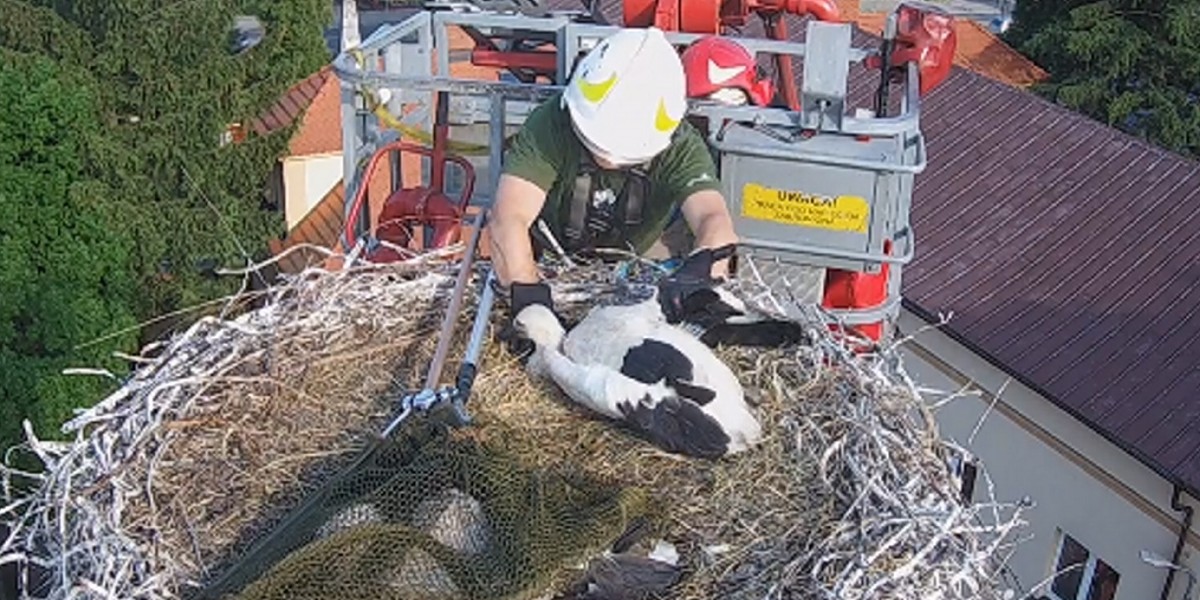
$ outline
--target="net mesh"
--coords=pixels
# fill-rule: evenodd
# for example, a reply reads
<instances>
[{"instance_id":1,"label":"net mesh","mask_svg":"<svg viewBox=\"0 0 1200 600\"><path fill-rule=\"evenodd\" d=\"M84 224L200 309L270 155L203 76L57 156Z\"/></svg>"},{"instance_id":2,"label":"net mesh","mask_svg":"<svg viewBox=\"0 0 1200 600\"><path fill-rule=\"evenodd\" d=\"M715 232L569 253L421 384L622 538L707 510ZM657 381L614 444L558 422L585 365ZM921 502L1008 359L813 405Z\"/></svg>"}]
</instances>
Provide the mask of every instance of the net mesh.
<instances>
[{"instance_id":1,"label":"net mesh","mask_svg":"<svg viewBox=\"0 0 1200 600\"><path fill-rule=\"evenodd\" d=\"M289 518L203 595L243 600L357 598L516 600L535 597L548 586L564 580L566 572L612 544L635 520L641 522L651 516L644 491L565 469L533 468L516 455L465 430L447 428L436 415L429 420L417 416L393 437L379 442Z\"/></svg>"}]
</instances>

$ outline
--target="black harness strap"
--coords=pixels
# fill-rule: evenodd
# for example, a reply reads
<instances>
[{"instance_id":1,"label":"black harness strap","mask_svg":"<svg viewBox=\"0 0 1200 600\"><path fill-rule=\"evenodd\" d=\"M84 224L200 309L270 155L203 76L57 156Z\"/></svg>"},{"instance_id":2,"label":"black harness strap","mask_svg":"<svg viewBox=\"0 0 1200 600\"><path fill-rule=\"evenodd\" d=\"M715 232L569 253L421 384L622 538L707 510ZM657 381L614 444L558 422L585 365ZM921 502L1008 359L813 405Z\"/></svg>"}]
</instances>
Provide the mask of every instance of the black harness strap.
<instances>
[{"instance_id":1,"label":"black harness strap","mask_svg":"<svg viewBox=\"0 0 1200 600\"><path fill-rule=\"evenodd\" d=\"M650 192L650 180L648 172L640 165L629 170L621 195L617 202L624 202L625 208L625 227L634 228L640 225L643 220L646 199Z\"/></svg>"},{"instance_id":2,"label":"black harness strap","mask_svg":"<svg viewBox=\"0 0 1200 600\"><path fill-rule=\"evenodd\" d=\"M566 247L571 250L577 250L591 246L595 239L617 229L627 230L637 227L643 223L645 206L652 185L645 164L623 170L626 176L624 183L611 204L599 207L596 202L598 168L587 155L583 155L574 181L568 208L564 234Z\"/></svg>"},{"instance_id":3,"label":"black harness strap","mask_svg":"<svg viewBox=\"0 0 1200 600\"><path fill-rule=\"evenodd\" d=\"M587 230L586 223L594 187L594 180L590 171L585 169L582 163L573 183L573 188L565 226L564 243L566 249L573 250L586 246L590 239Z\"/></svg>"}]
</instances>

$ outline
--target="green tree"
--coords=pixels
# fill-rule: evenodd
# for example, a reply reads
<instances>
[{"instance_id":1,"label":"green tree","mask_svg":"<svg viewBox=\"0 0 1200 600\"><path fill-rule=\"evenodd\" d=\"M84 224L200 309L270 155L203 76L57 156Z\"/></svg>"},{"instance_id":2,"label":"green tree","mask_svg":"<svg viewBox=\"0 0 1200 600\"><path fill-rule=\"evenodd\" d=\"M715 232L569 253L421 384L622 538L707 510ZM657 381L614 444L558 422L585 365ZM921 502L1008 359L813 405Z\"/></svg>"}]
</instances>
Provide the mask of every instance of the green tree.
<instances>
[{"instance_id":1,"label":"green tree","mask_svg":"<svg viewBox=\"0 0 1200 600\"><path fill-rule=\"evenodd\" d=\"M288 132L222 148L217 141L228 124L259 116L286 88L329 61L322 33L331 15L326 0L179 0L0 0L0 100L5 108L0 125L0 447L19 441L20 418L30 417L39 435L52 436L74 407L91 405L114 386L102 378L60 375L62 368L102 366L121 374L122 364L112 358L112 350L131 351L149 339L136 323L233 292L239 281L204 277L200 263L239 265L264 250L268 239L283 232L283 216L260 205L266 178L288 142ZM267 24L267 39L252 51L235 57L228 50L228 29L235 14L256 14Z\"/></svg>"},{"instance_id":2,"label":"green tree","mask_svg":"<svg viewBox=\"0 0 1200 600\"><path fill-rule=\"evenodd\" d=\"M0 399L0 439L7 445L20 440L20 420L29 417L39 435L53 435L75 407L90 405L114 385L110 379L60 374L63 368L106 366L120 374L123 365L111 358L112 349L132 350L133 334L118 335L98 344L81 344L134 324L134 280L127 268L134 241L119 226L120 216L107 201L110 189L84 175L89 146L99 135L94 83L86 72L65 67L46 57L3 50L0 54L0 161Z\"/></svg>"},{"instance_id":3,"label":"green tree","mask_svg":"<svg viewBox=\"0 0 1200 600\"><path fill-rule=\"evenodd\" d=\"M262 253L268 239L284 233L283 215L260 206L266 179L288 141L287 133L220 148L217 140L229 124L258 116L293 84L329 61L322 32L332 13L324 0L273 1L189 0L167 3L156 0L77 0L58 10L90 32L96 53L91 68L97 79L111 83L102 90L102 107L111 126L106 147L95 164L96 175L116 189L127 207L126 223L140 243L134 264L142 291L138 313L146 319L234 292L239 281L205 278L198 266L207 262L239 267ZM260 46L243 55L229 53L229 27L235 14L256 14L265 22L268 34Z\"/></svg>"},{"instance_id":4,"label":"green tree","mask_svg":"<svg viewBox=\"0 0 1200 600\"><path fill-rule=\"evenodd\" d=\"M1200 158L1200 0L1106 0L1089 2L1076 0L1020 0L1015 8L1013 28L1006 34L1006 40L1046 69L1052 77L1048 82L1035 86L1035 91L1065 106L1176 151Z\"/></svg>"}]
</instances>

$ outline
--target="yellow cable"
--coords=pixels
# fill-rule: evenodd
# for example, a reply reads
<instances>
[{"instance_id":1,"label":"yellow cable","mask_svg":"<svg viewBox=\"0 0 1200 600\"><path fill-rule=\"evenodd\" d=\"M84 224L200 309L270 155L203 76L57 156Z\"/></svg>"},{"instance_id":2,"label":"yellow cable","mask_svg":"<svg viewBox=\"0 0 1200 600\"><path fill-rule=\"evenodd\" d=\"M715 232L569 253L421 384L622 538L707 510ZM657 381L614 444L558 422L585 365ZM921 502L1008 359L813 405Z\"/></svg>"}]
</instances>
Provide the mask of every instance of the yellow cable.
<instances>
[{"instance_id":1,"label":"yellow cable","mask_svg":"<svg viewBox=\"0 0 1200 600\"><path fill-rule=\"evenodd\" d=\"M432 133L413 126L407 125L393 115L379 99L375 91L361 84L358 89L364 96L369 110L386 126L395 130L406 136L430 146L434 143ZM456 154L467 156L487 156L491 153L489 145L450 140L447 140L446 148ZM365 60L360 49L354 48L349 51L361 69Z\"/></svg>"}]
</instances>

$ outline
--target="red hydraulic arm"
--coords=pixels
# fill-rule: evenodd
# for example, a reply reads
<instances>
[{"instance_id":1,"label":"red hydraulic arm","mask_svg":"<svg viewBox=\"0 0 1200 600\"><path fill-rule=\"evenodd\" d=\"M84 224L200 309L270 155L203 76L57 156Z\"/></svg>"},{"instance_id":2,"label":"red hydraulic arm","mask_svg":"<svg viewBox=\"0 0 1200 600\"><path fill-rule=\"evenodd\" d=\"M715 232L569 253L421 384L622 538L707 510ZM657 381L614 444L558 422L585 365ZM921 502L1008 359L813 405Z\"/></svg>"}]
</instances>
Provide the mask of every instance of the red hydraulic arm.
<instances>
[{"instance_id":1,"label":"red hydraulic arm","mask_svg":"<svg viewBox=\"0 0 1200 600\"><path fill-rule=\"evenodd\" d=\"M789 38L784 14L810 15L821 21L841 22L840 14L835 0L624 0L624 24L628 27L642 27L653 26L666 30L705 34L720 34L723 27L740 27L745 25L753 13L763 19L768 38L784 41ZM800 110L800 105L791 56L781 53L774 56L778 88L783 94L787 106L793 110Z\"/></svg>"},{"instance_id":2,"label":"red hydraulic arm","mask_svg":"<svg viewBox=\"0 0 1200 600\"><path fill-rule=\"evenodd\" d=\"M894 46L890 53L890 67L899 67L910 61L916 62L920 77L919 93L923 96L946 79L952 67L957 43L957 39L953 16L937 7L923 9L907 4L902 4L897 8L896 35ZM879 56L871 56L866 62L866 67L879 68L883 61Z\"/></svg>"},{"instance_id":3,"label":"red hydraulic arm","mask_svg":"<svg viewBox=\"0 0 1200 600\"><path fill-rule=\"evenodd\" d=\"M664 30L679 31L690 33L719 34L722 26L744 26L752 13L764 16L776 14L810 15L822 21L840 21L840 16L835 0L625 0L623 5L624 23L625 27L641 27L654 26Z\"/></svg>"},{"instance_id":4,"label":"red hydraulic arm","mask_svg":"<svg viewBox=\"0 0 1200 600\"><path fill-rule=\"evenodd\" d=\"M655 26L663 30L702 34L719 34L724 27L742 27L754 14L763 19L768 37L778 40L789 39L784 14L810 15L822 21L841 22L836 0L623 0L624 27L642 27ZM470 59L474 65L508 69L524 81L531 82L535 76L553 76L558 62L552 44L514 49L502 50L491 37L467 27L467 32L476 42ZM777 54L774 58L778 78L777 82L787 104L793 111L800 108L791 55Z\"/></svg>"}]
</instances>

